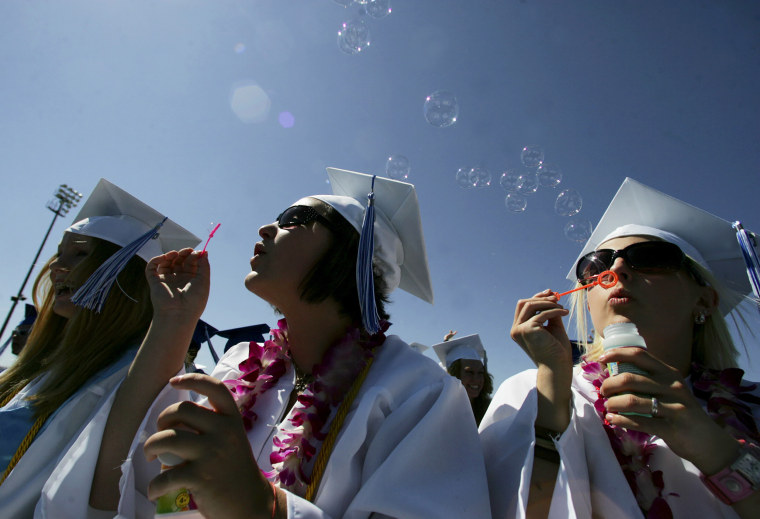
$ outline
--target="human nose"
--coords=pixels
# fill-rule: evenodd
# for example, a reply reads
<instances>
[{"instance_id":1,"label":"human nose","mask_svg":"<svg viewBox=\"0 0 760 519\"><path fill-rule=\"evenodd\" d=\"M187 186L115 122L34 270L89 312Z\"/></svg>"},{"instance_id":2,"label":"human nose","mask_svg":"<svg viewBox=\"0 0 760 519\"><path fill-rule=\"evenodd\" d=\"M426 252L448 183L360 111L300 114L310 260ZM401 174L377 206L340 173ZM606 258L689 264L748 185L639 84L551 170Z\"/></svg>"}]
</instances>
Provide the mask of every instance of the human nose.
<instances>
[{"instance_id":1,"label":"human nose","mask_svg":"<svg viewBox=\"0 0 760 519\"><path fill-rule=\"evenodd\" d=\"M59 254L50 264L50 270L55 273L60 272L67 272L71 269L65 264L65 262Z\"/></svg>"},{"instance_id":2,"label":"human nose","mask_svg":"<svg viewBox=\"0 0 760 519\"><path fill-rule=\"evenodd\" d=\"M630 267L624 257L618 254L614 259L612 264L608 270L612 271L617 274L620 279L627 279L630 277L631 271Z\"/></svg>"},{"instance_id":3,"label":"human nose","mask_svg":"<svg viewBox=\"0 0 760 519\"><path fill-rule=\"evenodd\" d=\"M263 226L259 228L259 236L262 238L269 238L273 237L276 233L277 224L278 223L274 222Z\"/></svg>"}]
</instances>

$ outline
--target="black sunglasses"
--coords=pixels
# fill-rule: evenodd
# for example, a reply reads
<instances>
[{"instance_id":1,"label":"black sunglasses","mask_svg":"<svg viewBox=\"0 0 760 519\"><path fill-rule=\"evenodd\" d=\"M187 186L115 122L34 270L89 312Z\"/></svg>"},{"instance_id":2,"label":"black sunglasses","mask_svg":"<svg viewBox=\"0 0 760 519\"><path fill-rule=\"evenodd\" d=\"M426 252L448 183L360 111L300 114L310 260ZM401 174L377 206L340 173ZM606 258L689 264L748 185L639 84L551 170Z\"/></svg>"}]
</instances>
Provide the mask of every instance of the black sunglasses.
<instances>
[{"instance_id":1,"label":"black sunglasses","mask_svg":"<svg viewBox=\"0 0 760 519\"><path fill-rule=\"evenodd\" d=\"M329 223L327 219L316 211L312 206L295 205L288 208L279 215L276 219L277 223L280 228L291 227L305 225L312 221L317 221L329 227Z\"/></svg>"},{"instance_id":2,"label":"black sunglasses","mask_svg":"<svg viewBox=\"0 0 760 519\"><path fill-rule=\"evenodd\" d=\"M611 268L616 258L622 257L628 266L632 269L646 273L662 273L679 271L685 263L685 255L677 245L667 242L649 241L632 244L620 250L602 249L591 252L580 259L576 267L576 277L580 283L585 285L593 282L595 276Z\"/></svg>"}]
</instances>

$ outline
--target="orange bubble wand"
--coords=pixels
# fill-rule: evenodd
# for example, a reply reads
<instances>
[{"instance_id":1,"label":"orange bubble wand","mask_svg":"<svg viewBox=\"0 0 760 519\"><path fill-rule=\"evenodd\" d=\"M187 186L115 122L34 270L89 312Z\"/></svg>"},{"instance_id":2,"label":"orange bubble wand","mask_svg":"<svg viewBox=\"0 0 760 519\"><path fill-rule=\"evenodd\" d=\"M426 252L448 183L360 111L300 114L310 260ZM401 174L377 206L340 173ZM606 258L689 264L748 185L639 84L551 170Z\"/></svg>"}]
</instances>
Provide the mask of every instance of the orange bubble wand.
<instances>
[{"instance_id":1,"label":"orange bubble wand","mask_svg":"<svg viewBox=\"0 0 760 519\"><path fill-rule=\"evenodd\" d=\"M588 289L594 286L598 285L604 288L610 288L616 284L618 280L618 275L614 272L607 270L595 276L581 280L584 281L595 279L592 283L578 287L562 293L552 292L558 299L568 294L581 290Z\"/></svg>"}]
</instances>

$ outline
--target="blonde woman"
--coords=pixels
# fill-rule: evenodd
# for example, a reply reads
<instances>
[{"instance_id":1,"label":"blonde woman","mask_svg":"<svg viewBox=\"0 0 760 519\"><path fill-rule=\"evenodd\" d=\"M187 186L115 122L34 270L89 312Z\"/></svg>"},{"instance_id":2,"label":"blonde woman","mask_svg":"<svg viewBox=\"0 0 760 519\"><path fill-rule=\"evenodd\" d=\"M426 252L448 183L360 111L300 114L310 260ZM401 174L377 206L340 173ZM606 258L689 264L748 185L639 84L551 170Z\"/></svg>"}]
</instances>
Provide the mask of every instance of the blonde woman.
<instances>
[{"instance_id":1,"label":"blonde woman","mask_svg":"<svg viewBox=\"0 0 760 519\"><path fill-rule=\"evenodd\" d=\"M15 363L0 375L0 468L3 472L0 487L0 509L5 517L31 517L42 488L60 457L77 434L100 408L113 388L122 380L150 324L152 312L149 290L144 274L147 259L153 254L162 252L160 245L195 244L197 239L171 222L167 223L164 239L154 240L137 255L126 259L126 264L118 275L118 285L110 291L99 311L77 307L71 298L97 268L164 218L110 182L101 180L71 227L64 232L56 253L43 267L34 284L34 298L39 314L25 346ZM178 240L172 239L172 233L180 235Z\"/></svg>"},{"instance_id":2,"label":"blonde woman","mask_svg":"<svg viewBox=\"0 0 760 519\"><path fill-rule=\"evenodd\" d=\"M755 517L760 501L760 437L757 426L760 415L760 395L755 384L741 382L742 371L736 368L737 352L723 318L750 289L732 224L627 178L576 262L572 276L589 289L580 292L574 305L579 337L586 337L585 317L587 311L596 336L580 366L573 368L570 343L561 319L569 314L549 290L517 303L511 335L538 367L510 378L499 389L480 427L488 468L492 508L498 517ZM602 352L601 345L608 324L633 323L648 347L623 347ZM592 284L605 269L616 273L619 281L611 288ZM639 371L610 376L606 366L623 362Z\"/></svg>"}]
</instances>

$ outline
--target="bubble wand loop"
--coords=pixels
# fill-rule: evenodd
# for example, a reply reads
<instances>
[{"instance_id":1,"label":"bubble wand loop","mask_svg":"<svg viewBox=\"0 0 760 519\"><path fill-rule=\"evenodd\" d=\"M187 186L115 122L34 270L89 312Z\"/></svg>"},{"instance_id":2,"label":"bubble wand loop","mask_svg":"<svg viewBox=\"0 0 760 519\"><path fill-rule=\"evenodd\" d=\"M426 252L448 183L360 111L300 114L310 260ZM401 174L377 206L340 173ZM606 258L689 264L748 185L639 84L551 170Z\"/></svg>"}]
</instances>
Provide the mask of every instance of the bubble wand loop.
<instances>
[{"instance_id":1,"label":"bubble wand loop","mask_svg":"<svg viewBox=\"0 0 760 519\"><path fill-rule=\"evenodd\" d=\"M595 279L592 283L578 287L562 293L552 292L555 296L558 299L568 294L581 290L588 289L594 286L598 285L604 288L610 288L616 284L618 280L617 273L607 270L595 276L581 280L584 281Z\"/></svg>"},{"instance_id":2,"label":"bubble wand loop","mask_svg":"<svg viewBox=\"0 0 760 519\"><path fill-rule=\"evenodd\" d=\"M206 253L206 249L209 243L211 238L212 238L219 227L220 227L221 223L218 223L209 234L207 240L201 253L201 254L205 254Z\"/></svg>"}]
</instances>

